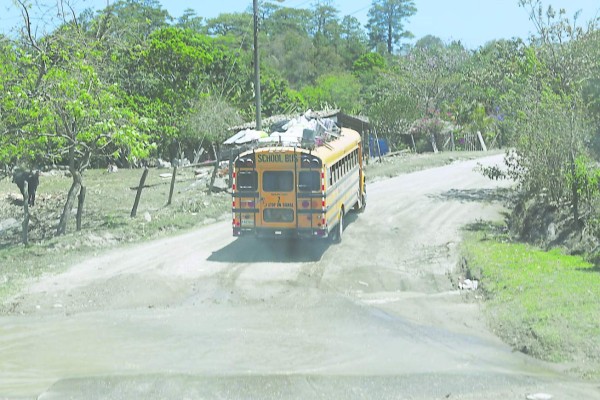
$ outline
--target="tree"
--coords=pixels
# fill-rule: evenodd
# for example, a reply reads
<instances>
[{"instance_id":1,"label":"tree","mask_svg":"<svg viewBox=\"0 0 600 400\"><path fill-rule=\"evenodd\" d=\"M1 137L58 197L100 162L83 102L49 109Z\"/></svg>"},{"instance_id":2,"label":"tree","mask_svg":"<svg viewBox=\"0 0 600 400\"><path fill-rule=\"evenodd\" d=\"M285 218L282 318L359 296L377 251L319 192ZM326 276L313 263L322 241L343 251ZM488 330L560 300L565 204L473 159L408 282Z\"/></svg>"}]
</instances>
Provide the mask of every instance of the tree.
<instances>
[{"instance_id":1,"label":"tree","mask_svg":"<svg viewBox=\"0 0 600 400\"><path fill-rule=\"evenodd\" d=\"M404 57L398 60L397 68L400 73L400 79L406 91L415 97L424 115L431 114L442 109L444 103L453 101L459 95L462 84L462 73L470 56L469 52L456 42L442 47L415 47Z\"/></svg>"},{"instance_id":2,"label":"tree","mask_svg":"<svg viewBox=\"0 0 600 400\"><path fill-rule=\"evenodd\" d=\"M367 52L368 46L368 38L361 26L359 21L354 17L345 15L340 26L340 39L339 52L344 62L344 69L349 70L353 67L354 62Z\"/></svg>"},{"instance_id":3,"label":"tree","mask_svg":"<svg viewBox=\"0 0 600 400\"><path fill-rule=\"evenodd\" d=\"M313 61L315 50L313 42L309 36L295 30L288 30L290 31L271 37L261 48L261 68L280 71L281 76L287 81L292 88L298 89L314 81L318 73L315 65Z\"/></svg>"},{"instance_id":4,"label":"tree","mask_svg":"<svg viewBox=\"0 0 600 400\"><path fill-rule=\"evenodd\" d=\"M393 146L397 147L403 144L404 138L413 122L418 119L421 114L419 110L416 98L407 91L403 90L398 87L399 82L396 77L390 74L382 74L378 80L370 99L370 107L367 113L379 135L387 138Z\"/></svg>"},{"instance_id":5,"label":"tree","mask_svg":"<svg viewBox=\"0 0 600 400\"><path fill-rule=\"evenodd\" d=\"M215 143L218 143L224 139L227 132L233 127L242 123L242 119L237 110L221 98L213 97L209 95L200 99L194 103L192 110L185 119L180 140L184 146L194 150L194 163L198 162L198 158L201 153L203 147L209 144L214 147Z\"/></svg>"},{"instance_id":6,"label":"tree","mask_svg":"<svg viewBox=\"0 0 600 400\"><path fill-rule=\"evenodd\" d=\"M556 12L551 6L544 10L541 0L520 0L520 5L527 9L538 33L533 42L536 47L529 48L525 73L533 91L527 92L521 101L518 115L523 122L521 129L524 133L517 145L516 170L522 186L527 189L526 193L531 197L547 192L547 198L556 204L564 200L569 202L575 227L581 227L580 210L582 198L582 187L587 186L581 179L581 170L591 169L592 165L585 165L581 160L587 160L586 143L592 133L587 116L587 109L583 95L585 86L599 61L587 52L587 38L594 36L597 21L590 21L586 27L577 26L577 12L572 23L563 9ZM543 162L544 157L551 161Z\"/></svg>"},{"instance_id":7,"label":"tree","mask_svg":"<svg viewBox=\"0 0 600 400\"><path fill-rule=\"evenodd\" d=\"M306 86L301 92L308 104L308 108L319 109L334 107L338 108L347 113L357 114L362 111L361 96L360 97L361 87L360 83L356 77L349 73L342 73L338 74L329 74L319 77L315 86Z\"/></svg>"},{"instance_id":8,"label":"tree","mask_svg":"<svg viewBox=\"0 0 600 400\"><path fill-rule=\"evenodd\" d=\"M173 17L165 10L161 6L160 1L156 0L119 0L113 4L109 4L105 9L98 11L102 18L98 21L102 23L97 26L97 38L106 35L112 36L112 39L119 42L125 42L131 45L139 45L153 32L158 29L166 26L173 21Z\"/></svg>"},{"instance_id":9,"label":"tree","mask_svg":"<svg viewBox=\"0 0 600 400\"><path fill-rule=\"evenodd\" d=\"M285 7L281 7L274 10L268 17L263 20L261 25L262 31L268 38L272 39L284 34L293 32L300 35L308 37L311 24L312 14L310 10Z\"/></svg>"},{"instance_id":10,"label":"tree","mask_svg":"<svg viewBox=\"0 0 600 400\"><path fill-rule=\"evenodd\" d=\"M242 69L245 63L237 62L237 58L223 46L217 44L215 40L207 36L188 30L175 27L158 29L150 35L146 47L140 56L142 76L146 76L151 85L139 95L131 93L134 99L144 110L144 114L158 120L156 137L160 144L159 150L166 152L168 157L176 156L170 148L177 139L188 113L199 97L209 95L219 98L223 98L235 105L242 105L248 91L249 72Z\"/></svg>"},{"instance_id":11,"label":"tree","mask_svg":"<svg viewBox=\"0 0 600 400\"><path fill-rule=\"evenodd\" d=\"M192 8L186 8L182 16L178 18L177 26L185 29L189 29L196 32L206 34L208 33L205 25L203 17L197 15L197 14Z\"/></svg>"},{"instance_id":12,"label":"tree","mask_svg":"<svg viewBox=\"0 0 600 400\"><path fill-rule=\"evenodd\" d=\"M413 37L412 33L404 29L404 24L407 19L416 13L417 10L413 0L374 0L368 13L369 19L366 27L369 33L370 43L373 48L377 48L380 44L384 44L388 54L392 54L395 46L399 46L401 39Z\"/></svg>"},{"instance_id":13,"label":"tree","mask_svg":"<svg viewBox=\"0 0 600 400\"><path fill-rule=\"evenodd\" d=\"M250 13L222 13L218 17L207 20L206 26L208 34L225 45L233 49L237 50L241 48L247 51L252 48L253 27L253 15Z\"/></svg>"},{"instance_id":14,"label":"tree","mask_svg":"<svg viewBox=\"0 0 600 400\"><path fill-rule=\"evenodd\" d=\"M50 35L38 41L34 36L26 5L20 2L23 9L25 31L28 39L27 46L24 50L28 64L35 68L35 78L23 81L28 85L23 92L28 101L19 121L20 126L14 141L20 157L26 156L30 145L34 145L39 157L43 157L46 162L60 162L68 165L72 178L72 182L57 229L57 234L64 234L75 199L83 184L83 173L90 165L92 157L115 155L121 150L126 151L128 157L144 157L151 146L144 132L146 120L135 113L123 101L123 94L118 85L105 83L101 80L94 67L97 62L97 54L94 41L89 42L76 18L66 21Z\"/></svg>"}]
</instances>

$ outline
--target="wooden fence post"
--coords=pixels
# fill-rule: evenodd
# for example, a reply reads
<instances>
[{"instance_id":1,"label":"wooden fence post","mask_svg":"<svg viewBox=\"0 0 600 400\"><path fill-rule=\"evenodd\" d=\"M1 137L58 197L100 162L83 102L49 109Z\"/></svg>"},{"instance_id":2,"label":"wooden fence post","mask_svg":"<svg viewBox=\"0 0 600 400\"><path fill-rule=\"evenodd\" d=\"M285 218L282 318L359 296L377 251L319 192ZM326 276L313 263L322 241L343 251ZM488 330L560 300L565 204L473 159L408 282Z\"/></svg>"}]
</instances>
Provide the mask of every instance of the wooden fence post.
<instances>
[{"instance_id":1,"label":"wooden fence post","mask_svg":"<svg viewBox=\"0 0 600 400\"><path fill-rule=\"evenodd\" d=\"M132 218L136 216L139 203L143 187L144 187L145 181L148 174L148 168L146 167L143 172L138 188L137 187L137 192L133 207L130 215Z\"/></svg>"},{"instance_id":2,"label":"wooden fence post","mask_svg":"<svg viewBox=\"0 0 600 400\"><path fill-rule=\"evenodd\" d=\"M477 136L479 140L482 150L482 151L487 152L487 147L480 131L477 131Z\"/></svg>"},{"instance_id":3,"label":"wooden fence post","mask_svg":"<svg viewBox=\"0 0 600 400\"><path fill-rule=\"evenodd\" d=\"M176 179L177 171L177 166L174 166L171 182L169 195L167 205L170 205L172 201L173 192Z\"/></svg>"},{"instance_id":4,"label":"wooden fence post","mask_svg":"<svg viewBox=\"0 0 600 400\"><path fill-rule=\"evenodd\" d=\"M24 218L22 224L22 241L25 246L29 245L28 244L28 238L29 220L30 218L28 206L29 196L29 192L28 183L26 179L24 182L24 199L23 203L24 207Z\"/></svg>"}]
</instances>

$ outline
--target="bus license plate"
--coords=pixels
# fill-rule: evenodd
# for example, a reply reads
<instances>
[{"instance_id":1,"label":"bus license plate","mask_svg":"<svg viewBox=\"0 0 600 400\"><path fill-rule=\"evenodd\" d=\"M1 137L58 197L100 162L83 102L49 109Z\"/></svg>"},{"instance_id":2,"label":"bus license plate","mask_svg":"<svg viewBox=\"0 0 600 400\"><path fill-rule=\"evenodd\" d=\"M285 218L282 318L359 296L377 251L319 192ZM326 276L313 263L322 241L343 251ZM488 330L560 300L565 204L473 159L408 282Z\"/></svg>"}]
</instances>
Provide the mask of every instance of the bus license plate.
<instances>
[{"instance_id":1,"label":"bus license plate","mask_svg":"<svg viewBox=\"0 0 600 400\"><path fill-rule=\"evenodd\" d=\"M241 221L241 225L242 227L253 226L254 224L254 220L253 216L247 215L243 215Z\"/></svg>"}]
</instances>

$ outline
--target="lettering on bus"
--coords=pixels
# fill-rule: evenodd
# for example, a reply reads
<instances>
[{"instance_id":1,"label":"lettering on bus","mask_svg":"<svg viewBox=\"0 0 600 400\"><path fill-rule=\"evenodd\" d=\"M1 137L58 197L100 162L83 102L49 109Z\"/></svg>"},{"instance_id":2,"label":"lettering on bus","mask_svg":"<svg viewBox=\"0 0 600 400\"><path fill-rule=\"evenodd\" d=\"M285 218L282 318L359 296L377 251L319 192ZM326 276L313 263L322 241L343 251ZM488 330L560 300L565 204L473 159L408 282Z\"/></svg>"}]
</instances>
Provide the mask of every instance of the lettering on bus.
<instances>
[{"instance_id":1,"label":"lettering on bus","mask_svg":"<svg viewBox=\"0 0 600 400\"><path fill-rule=\"evenodd\" d=\"M293 208L294 206L294 204L290 202L291 203L286 202L280 203L282 202L277 203L273 202L268 202L270 203L265 203L265 208Z\"/></svg>"},{"instance_id":2,"label":"lettering on bus","mask_svg":"<svg viewBox=\"0 0 600 400\"><path fill-rule=\"evenodd\" d=\"M291 154L258 154L258 162L265 163L292 163L297 160L297 155Z\"/></svg>"}]
</instances>

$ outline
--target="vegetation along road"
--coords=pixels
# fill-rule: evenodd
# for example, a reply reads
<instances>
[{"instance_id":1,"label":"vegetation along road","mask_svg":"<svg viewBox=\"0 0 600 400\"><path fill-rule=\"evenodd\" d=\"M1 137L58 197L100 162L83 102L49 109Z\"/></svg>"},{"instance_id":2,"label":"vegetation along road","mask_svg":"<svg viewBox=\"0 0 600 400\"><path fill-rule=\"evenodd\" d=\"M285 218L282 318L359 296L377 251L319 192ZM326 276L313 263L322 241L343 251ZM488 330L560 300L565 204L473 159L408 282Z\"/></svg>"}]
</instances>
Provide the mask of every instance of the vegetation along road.
<instances>
[{"instance_id":1,"label":"vegetation along road","mask_svg":"<svg viewBox=\"0 0 600 400\"><path fill-rule=\"evenodd\" d=\"M5 305L0 321L0 397L58 399L82 396L86 398L305 398L520 399L543 392L561 399L600 398L598 386L563 375L556 367L514 351L489 331L476 302L469 302L453 285L463 227L468 223L497 218L502 210L499 194L508 183L489 180L476 171L478 162L489 165L501 162L501 155L465 161L370 183L368 210L349 219L341 245L313 242L291 243L234 239L228 222L219 222L182 235L112 250L81 262L62 273L34 279Z\"/></svg>"}]
</instances>

